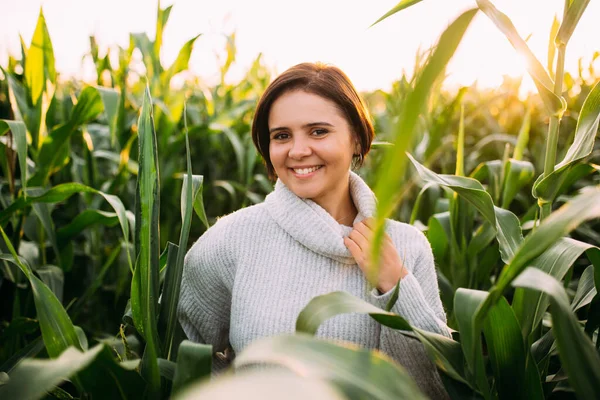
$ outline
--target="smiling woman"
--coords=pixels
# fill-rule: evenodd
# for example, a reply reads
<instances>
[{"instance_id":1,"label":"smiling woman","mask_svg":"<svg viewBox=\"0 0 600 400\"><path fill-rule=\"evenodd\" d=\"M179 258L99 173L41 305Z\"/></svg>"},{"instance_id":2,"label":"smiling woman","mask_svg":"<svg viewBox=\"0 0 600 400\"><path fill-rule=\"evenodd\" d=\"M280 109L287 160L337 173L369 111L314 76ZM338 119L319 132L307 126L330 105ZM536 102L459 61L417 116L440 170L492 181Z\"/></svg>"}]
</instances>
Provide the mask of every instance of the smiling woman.
<instances>
[{"instance_id":1,"label":"smiling woman","mask_svg":"<svg viewBox=\"0 0 600 400\"><path fill-rule=\"evenodd\" d=\"M369 150L374 134L366 107L347 76L335 66L303 63L289 69L270 84L258 104L252 130L253 140L264 159L271 177L276 180L275 189L262 203L242 209L222 218L195 243L186 255L178 317L184 330L190 340L212 344L215 352L214 371L220 372L249 344L262 337L294 332L296 319L301 310L315 297L335 291L345 291L383 309L392 297L394 288L400 280L400 293L391 311L404 317L412 326L450 337L439 294L432 252L429 243L422 233L410 225L388 220L376 288L370 288L367 280L376 200L370 188L350 167L360 164ZM316 335L330 340L351 342L367 348L380 350L405 367L424 393L435 399L448 398L439 375L417 340L382 326L366 314L336 315L321 325Z\"/></svg>"}]
</instances>

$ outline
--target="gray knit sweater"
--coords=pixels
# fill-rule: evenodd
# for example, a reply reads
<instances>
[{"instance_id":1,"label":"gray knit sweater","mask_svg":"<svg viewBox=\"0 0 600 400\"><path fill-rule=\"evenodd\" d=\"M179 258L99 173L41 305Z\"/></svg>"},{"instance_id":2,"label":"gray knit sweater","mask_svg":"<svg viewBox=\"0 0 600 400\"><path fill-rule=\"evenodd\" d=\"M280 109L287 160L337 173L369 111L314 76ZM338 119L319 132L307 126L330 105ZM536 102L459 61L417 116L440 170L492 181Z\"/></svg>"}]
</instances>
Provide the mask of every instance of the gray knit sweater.
<instances>
[{"instance_id":1,"label":"gray knit sweater","mask_svg":"<svg viewBox=\"0 0 600 400\"><path fill-rule=\"evenodd\" d=\"M338 224L332 216L313 201L299 198L278 179L274 191L268 195L263 203L245 208L221 218L197 240L186 255L178 314L184 331L190 340L212 344L214 352L222 352L229 346L233 351L231 358L213 357L214 373L230 364L232 358L254 340L266 336L294 332L296 317L312 298L335 291L345 291L384 309L393 291L382 294L375 288L370 289L366 279L343 242L343 237L348 235L353 228ZM412 226L388 219L386 229L410 273L401 280L399 297L391 311L402 316L413 326L450 337L440 297L432 252L429 243L423 234ZM435 367L427 357L420 343L378 323L369 316L360 314L343 314L325 321L316 332L317 337L349 341L368 348L381 350L407 369L424 393L435 399L448 398ZM358 212L355 222L374 215L376 204L375 195L359 176L351 171L350 182L351 195Z\"/></svg>"}]
</instances>

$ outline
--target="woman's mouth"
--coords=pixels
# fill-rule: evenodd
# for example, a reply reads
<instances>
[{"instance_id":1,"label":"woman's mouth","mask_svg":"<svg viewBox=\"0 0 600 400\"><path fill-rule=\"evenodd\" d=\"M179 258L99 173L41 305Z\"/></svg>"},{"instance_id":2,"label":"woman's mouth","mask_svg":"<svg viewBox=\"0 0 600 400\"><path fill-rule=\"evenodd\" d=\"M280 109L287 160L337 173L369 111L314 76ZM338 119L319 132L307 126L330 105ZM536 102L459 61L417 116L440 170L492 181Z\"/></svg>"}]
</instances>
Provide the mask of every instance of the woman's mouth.
<instances>
[{"instance_id":1,"label":"woman's mouth","mask_svg":"<svg viewBox=\"0 0 600 400\"><path fill-rule=\"evenodd\" d=\"M304 168L290 168L294 173L295 176L300 177L307 177L312 176L315 172L321 168L322 168L322 165L318 165L320 166L316 166Z\"/></svg>"}]
</instances>

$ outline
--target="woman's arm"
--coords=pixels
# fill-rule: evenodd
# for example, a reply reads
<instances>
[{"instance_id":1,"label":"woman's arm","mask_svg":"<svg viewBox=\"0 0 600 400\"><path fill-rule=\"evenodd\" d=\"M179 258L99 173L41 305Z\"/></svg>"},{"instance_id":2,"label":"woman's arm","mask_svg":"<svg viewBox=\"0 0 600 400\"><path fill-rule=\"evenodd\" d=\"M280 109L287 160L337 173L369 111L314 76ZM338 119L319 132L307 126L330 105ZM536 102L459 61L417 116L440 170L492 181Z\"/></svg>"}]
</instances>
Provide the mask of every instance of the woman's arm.
<instances>
[{"instance_id":1,"label":"woman's arm","mask_svg":"<svg viewBox=\"0 0 600 400\"><path fill-rule=\"evenodd\" d=\"M224 352L229 344L229 326L231 302L231 289L233 282L233 264L231 258L231 252L224 245L229 242L225 234L224 227L225 223L220 220L215 225L205 232L203 236L195 242L185 257L178 311L179 321L186 335L191 341L209 344L213 345L213 371L217 373L229 365L230 361L221 356L217 356L215 352Z\"/></svg>"}]
</instances>

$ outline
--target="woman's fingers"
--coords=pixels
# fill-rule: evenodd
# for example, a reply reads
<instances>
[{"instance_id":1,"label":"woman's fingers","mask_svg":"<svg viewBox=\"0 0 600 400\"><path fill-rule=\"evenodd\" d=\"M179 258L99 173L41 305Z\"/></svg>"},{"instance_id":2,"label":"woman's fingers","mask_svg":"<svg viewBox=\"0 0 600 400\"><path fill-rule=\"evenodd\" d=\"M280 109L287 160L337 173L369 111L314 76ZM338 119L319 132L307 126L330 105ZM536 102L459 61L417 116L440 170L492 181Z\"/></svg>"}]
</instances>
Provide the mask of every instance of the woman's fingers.
<instances>
[{"instance_id":1,"label":"woman's fingers","mask_svg":"<svg viewBox=\"0 0 600 400\"><path fill-rule=\"evenodd\" d=\"M363 252L358 244L350 237L345 237L344 239L344 243L349 250L351 254L361 268L362 269L363 268L363 264L364 258Z\"/></svg>"},{"instance_id":2,"label":"woman's fingers","mask_svg":"<svg viewBox=\"0 0 600 400\"><path fill-rule=\"evenodd\" d=\"M367 237L357 229L353 229L350 234L349 236L360 248L363 252L367 252L369 248L369 241Z\"/></svg>"}]
</instances>

